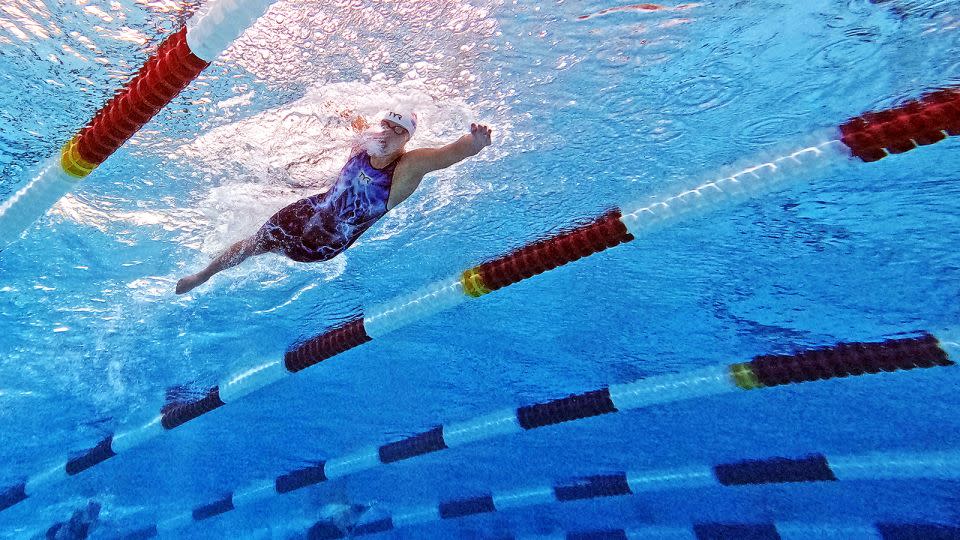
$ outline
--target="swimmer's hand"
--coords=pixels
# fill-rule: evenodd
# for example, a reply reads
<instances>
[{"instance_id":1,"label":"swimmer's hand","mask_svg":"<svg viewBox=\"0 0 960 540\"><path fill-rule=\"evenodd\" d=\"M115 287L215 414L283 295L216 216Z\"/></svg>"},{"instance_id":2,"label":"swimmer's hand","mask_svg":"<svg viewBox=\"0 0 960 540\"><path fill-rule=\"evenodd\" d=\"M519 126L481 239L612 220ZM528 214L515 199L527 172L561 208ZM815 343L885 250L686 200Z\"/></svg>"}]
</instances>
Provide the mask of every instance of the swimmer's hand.
<instances>
[{"instance_id":1,"label":"swimmer's hand","mask_svg":"<svg viewBox=\"0 0 960 540\"><path fill-rule=\"evenodd\" d=\"M487 125L473 123L471 124L470 143L471 143L474 155L480 152L483 148L492 144L492 131Z\"/></svg>"},{"instance_id":2,"label":"swimmer's hand","mask_svg":"<svg viewBox=\"0 0 960 540\"><path fill-rule=\"evenodd\" d=\"M353 132L360 133L370 127L369 125L364 117L359 114L355 114L351 109L346 109L340 112L340 117L343 121L348 122Z\"/></svg>"}]
</instances>

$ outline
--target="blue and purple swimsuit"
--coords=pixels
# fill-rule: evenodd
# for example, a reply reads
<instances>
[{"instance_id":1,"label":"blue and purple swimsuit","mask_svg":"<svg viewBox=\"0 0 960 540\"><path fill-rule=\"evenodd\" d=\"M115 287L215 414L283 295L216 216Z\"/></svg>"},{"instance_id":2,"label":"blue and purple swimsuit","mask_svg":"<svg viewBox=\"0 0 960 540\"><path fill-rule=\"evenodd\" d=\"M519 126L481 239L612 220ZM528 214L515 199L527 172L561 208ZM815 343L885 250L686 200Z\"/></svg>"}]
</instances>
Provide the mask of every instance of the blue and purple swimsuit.
<instances>
[{"instance_id":1,"label":"blue and purple swimsuit","mask_svg":"<svg viewBox=\"0 0 960 540\"><path fill-rule=\"evenodd\" d=\"M367 151L362 151L351 157L341 170L336 182L327 192L300 200L280 210L265 223L258 233L260 244L270 251L282 252L295 261L312 262L329 260L349 247L364 232L387 212L387 206L394 173L399 158L383 169L373 168Z\"/></svg>"}]
</instances>

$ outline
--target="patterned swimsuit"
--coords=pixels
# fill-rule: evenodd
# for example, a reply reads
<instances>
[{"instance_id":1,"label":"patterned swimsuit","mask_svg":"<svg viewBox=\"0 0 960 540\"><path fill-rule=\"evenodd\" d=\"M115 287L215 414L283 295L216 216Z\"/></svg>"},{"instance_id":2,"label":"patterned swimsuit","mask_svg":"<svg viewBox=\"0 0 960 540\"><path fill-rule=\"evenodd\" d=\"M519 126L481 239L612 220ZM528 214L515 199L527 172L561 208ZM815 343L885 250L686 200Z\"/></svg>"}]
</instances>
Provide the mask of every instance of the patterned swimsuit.
<instances>
[{"instance_id":1,"label":"patterned swimsuit","mask_svg":"<svg viewBox=\"0 0 960 540\"><path fill-rule=\"evenodd\" d=\"M258 233L260 244L270 251L280 251L297 262L312 262L329 260L349 247L365 231L385 214L397 160L382 169L373 168L368 152L361 151L350 159L340 171L337 181L327 192L300 200L280 210L265 223Z\"/></svg>"}]
</instances>

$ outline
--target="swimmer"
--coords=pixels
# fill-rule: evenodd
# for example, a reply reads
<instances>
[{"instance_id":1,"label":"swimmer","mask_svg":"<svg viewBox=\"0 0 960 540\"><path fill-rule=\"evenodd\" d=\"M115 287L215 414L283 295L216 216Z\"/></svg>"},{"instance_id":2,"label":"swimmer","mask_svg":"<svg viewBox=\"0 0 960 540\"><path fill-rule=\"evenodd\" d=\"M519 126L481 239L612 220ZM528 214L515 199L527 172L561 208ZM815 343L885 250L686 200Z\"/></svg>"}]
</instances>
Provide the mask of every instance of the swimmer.
<instances>
[{"instance_id":1,"label":"swimmer","mask_svg":"<svg viewBox=\"0 0 960 540\"><path fill-rule=\"evenodd\" d=\"M267 253L277 253L299 262L314 262L330 260L351 246L360 235L415 191L426 174L446 168L475 155L491 143L492 130L484 124L472 124L470 133L443 147L414 149L408 152L405 148L417 129L417 116L413 111L393 110L383 115L378 128L371 130L362 117L355 118L351 126L362 134L333 186L326 192L300 200L282 209L274 215L253 235L232 245L198 273L179 279L175 289L177 294L183 294L204 283L217 273L239 264L250 257Z\"/></svg>"}]
</instances>

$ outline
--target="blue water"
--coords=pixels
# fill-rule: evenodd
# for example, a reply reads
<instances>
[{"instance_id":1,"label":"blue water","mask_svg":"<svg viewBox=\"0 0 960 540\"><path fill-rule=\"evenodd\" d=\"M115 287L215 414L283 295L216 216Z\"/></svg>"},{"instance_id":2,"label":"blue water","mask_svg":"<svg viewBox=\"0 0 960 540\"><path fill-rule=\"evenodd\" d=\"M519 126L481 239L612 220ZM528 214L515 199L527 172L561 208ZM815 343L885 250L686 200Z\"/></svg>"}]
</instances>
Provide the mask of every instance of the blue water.
<instances>
[{"instance_id":1,"label":"blue water","mask_svg":"<svg viewBox=\"0 0 960 540\"><path fill-rule=\"evenodd\" d=\"M654 12L631 10L578 19L616 5L605 2L290 2L277 6L151 123L0 256L0 486L12 485L157 414L170 387L202 392L226 376L281 357L288 346L383 302L629 201L674 193L726 165L936 88L960 84L960 4L942 1L703 2ZM93 537L104 538L181 513L263 478L477 415L648 377L848 341L879 341L919 330L960 335L960 160L956 138L877 162L835 167L743 205L724 207L426 319L320 364L93 468L0 513L0 535L28 538L94 500L103 507ZM737 393L593 418L439 452L279 497L179 530L182 538L286 537L284 530L311 523L330 501L372 505L371 516L405 507L620 471L701 466L760 457L957 450L958 373L945 367ZM36 164L59 149L199 3L155 0L42 3L23 0L0 7L0 196L9 197ZM426 178L420 190L335 261L305 266L270 254L226 272L184 298L173 295L173 284L287 203L321 190L346 156L350 130L338 119L345 109L372 116L388 98L411 98L421 111L420 147L452 142L476 119L492 125L496 143L476 158ZM889 521L960 522L956 481L888 480L678 490L511 510L398 530L394 538L491 538L604 528L688 527L697 522L795 522L835 526Z\"/></svg>"}]
</instances>

